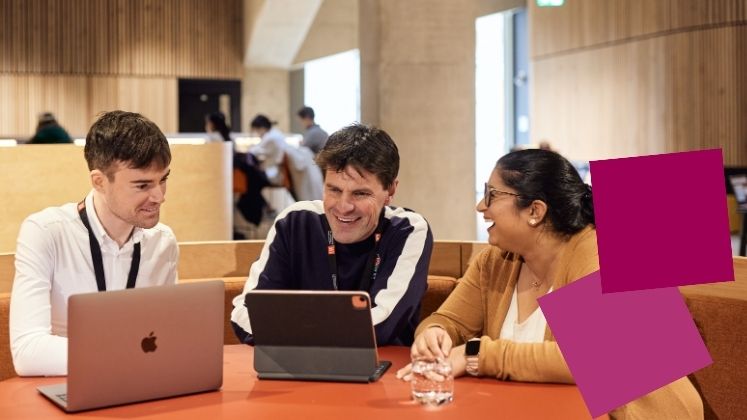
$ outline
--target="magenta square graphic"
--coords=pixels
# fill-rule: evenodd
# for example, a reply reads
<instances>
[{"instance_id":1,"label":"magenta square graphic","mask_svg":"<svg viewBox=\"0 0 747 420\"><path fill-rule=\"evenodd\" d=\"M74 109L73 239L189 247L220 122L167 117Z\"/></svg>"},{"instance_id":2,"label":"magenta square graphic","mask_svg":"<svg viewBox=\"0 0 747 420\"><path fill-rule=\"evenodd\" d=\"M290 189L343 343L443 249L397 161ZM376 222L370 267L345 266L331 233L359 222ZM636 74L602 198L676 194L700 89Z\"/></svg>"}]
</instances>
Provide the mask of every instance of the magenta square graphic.
<instances>
[{"instance_id":1,"label":"magenta square graphic","mask_svg":"<svg viewBox=\"0 0 747 420\"><path fill-rule=\"evenodd\" d=\"M603 293L659 288L694 284L733 281L734 277L722 153L720 149L596 161L589 162L593 184L593 196Z\"/></svg>"},{"instance_id":2,"label":"magenta square graphic","mask_svg":"<svg viewBox=\"0 0 747 420\"><path fill-rule=\"evenodd\" d=\"M711 357L677 288L671 288L602 294L600 272L597 271L539 299L539 303L592 417L597 417L653 391L712 363Z\"/></svg>"}]
</instances>

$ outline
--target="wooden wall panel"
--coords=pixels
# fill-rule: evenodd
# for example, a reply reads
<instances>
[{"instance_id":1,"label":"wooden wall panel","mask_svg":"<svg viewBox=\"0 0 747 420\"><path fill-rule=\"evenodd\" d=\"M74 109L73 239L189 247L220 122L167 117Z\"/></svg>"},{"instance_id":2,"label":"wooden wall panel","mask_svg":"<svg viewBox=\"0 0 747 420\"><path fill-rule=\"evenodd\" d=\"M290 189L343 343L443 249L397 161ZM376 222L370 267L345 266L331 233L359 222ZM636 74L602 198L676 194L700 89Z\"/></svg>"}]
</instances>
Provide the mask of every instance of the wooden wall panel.
<instances>
[{"instance_id":1,"label":"wooden wall panel","mask_svg":"<svg viewBox=\"0 0 747 420\"><path fill-rule=\"evenodd\" d=\"M658 109L654 104L645 104L639 109L634 97L639 89L651 88L648 78L656 75L639 74L629 65L633 62L627 57L633 51L620 46L592 52L586 52L533 62L533 90L540 99L532 102L532 136L537 139L547 139L561 152L574 159L584 159L632 155L635 145L630 142L636 136L631 131L631 112L642 123L649 119L639 113ZM653 45L641 44L639 48L640 54L654 56L659 54L649 54L647 49L658 49ZM613 141L619 137L616 133L626 136L628 141ZM653 90L648 98L664 97ZM624 78L626 74L632 75L630 79ZM607 111L595 114L595 110Z\"/></svg>"},{"instance_id":2,"label":"wooden wall panel","mask_svg":"<svg viewBox=\"0 0 747 420\"><path fill-rule=\"evenodd\" d=\"M14 252L21 223L27 216L48 207L81 200L89 192L91 187L82 147L71 145L35 145L23 147L0 148L0 183L4 200L0 210L0 253ZM222 142L203 145L171 145L172 159L165 204L161 210L161 221L172 227L178 241L230 240L232 235L231 214L233 201L230 186L232 156L231 145ZM193 205L197 200L211 205ZM55 158L39 159L40 154ZM54 186L50 185L50 178L54 178Z\"/></svg>"},{"instance_id":3,"label":"wooden wall panel","mask_svg":"<svg viewBox=\"0 0 747 420\"><path fill-rule=\"evenodd\" d=\"M693 30L705 26L718 26L743 23L747 20L747 4L742 0L566 0L566 4L561 7L539 8L532 2L528 2L531 16L530 23L531 54L534 58L614 42L619 42L638 37L648 37L663 33Z\"/></svg>"},{"instance_id":4,"label":"wooden wall panel","mask_svg":"<svg viewBox=\"0 0 747 420\"><path fill-rule=\"evenodd\" d=\"M0 28L0 72L147 75L224 78L240 78L242 70L242 0L213 0L209 2L194 0L49 0L0 0L1 23Z\"/></svg>"},{"instance_id":5,"label":"wooden wall panel","mask_svg":"<svg viewBox=\"0 0 747 420\"><path fill-rule=\"evenodd\" d=\"M177 74L204 77L216 72L219 68L221 75L225 73L227 77L237 77L236 72L240 74L243 57L243 52L242 48L220 49L219 45L241 45L243 32L241 16L237 14L227 15L220 10L213 2L207 2L200 0L184 0L175 20L177 53L176 57ZM240 0L224 0L224 7L229 7L235 10L241 10Z\"/></svg>"},{"instance_id":6,"label":"wooden wall panel","mask_svg":"<svg viewBox=\"0 0 747 420\"><path fill-rule=\"evenodd\" d=\"M532 56L532 137L535 142L546 138L562 153L573 159L587 160L722 147L726 164L747 166L747 65L747 26L737 21L745 18L745 3L722 0L672 2L668 0L645 2L590 2L569 0L567 6L557 8L557 20L547 20L549 11L530 6L530 25L534 26L532 34L539 32L552 39L552 27L536 28L544 23L559 30L557 44L533 42L533 51L550 51L542 48L560 48L550 53ZM619 38L633 34L632 29L650 34L625 39ZM646 16L636 27L622 24ZM586 29L569 30L573 26L564 20L578 23ZM597 23L579 23L596 17ZM680 29L651 32L676 27Z\"/></svg>"},{"instance_id":7,"label":"wooden wall panel","mask_svg":"<svg viewBox=\"0 0 747 420\"><path fill-rule=\"evenodd\" d=\"M166 133L178 132L178 102L177 79L173 78L106 76L42 75L37 74L21 75L0 74L0 109L4 110L0 118L0 136L12 136L24 140L32 136L35 130L38 114L48 111L54 113L59 121L72 136L84 136L95 119L100 112L118 109L141 113L151 119Z\"/></svg>"},{"instance_id":8,"label":"wooden wall panel","mask_svg":"<svg viewBox=\"0 0 747 420\"><path fill-rule=\"evenodd\" d=\"M0 135L19 135L23 138L30 137L35 130L38 114L47 111L52 111L71 133L85 131L90 124L85 105L87 101L87 78L82 76L42 75L34 74L22 75L0 74L0 108L3 112L0 116Z\"/></svg>"},{"instance_id":9,"label":"wooden wall panel","mask_svg":"<svg viewBox=\"0 0 747 420\"><path fill-rule=\"evenodd\" d=\"M723 27L704 31L689 32L559 56L534 62L533 114L532 136L536 139L547 139L563 153L574 159L586 160L721 147L724 151L725 163L731 165L747 165L747 139L743 119L745 102L737 92L744 89L743 72L738 71L737 56L747 53L736 41L747 37L747 27Z\"/></svg>"},{"instance_id":10,"label":"wooden wall panel","mask_svg":"<svg viewBox=\"0 0 747 420\"><path fill-rule=\"evenodd\" d=\"M19 108L23 108L23 98L17 97L15 94L19 83L14 77L0 73L0 108L2 111L0 119L0 136L6 136L10 134L17 134L16 130L19 125L19 114L25 111L20 111ZM27 132L28 130L23 131Z\"/></svg>"},{"instance_id":11,"label":"wooden wall panel","mask_svg":"<svg viewBox=\"0 0 747 420\"><path fill-rule=\"evenodd\" d=\"M177 78L241 78L243 74L242 55L242 0L213 0L209 2L194 0L0 0L0 110L0 136L30 137L35 130L37 113L48 111L55 113L63 126L73 135L83 135L101 110L120 109L142 113L152 119L166 132L178 132Z\"/></svg>"},{"instance_id":12,"label":"wooden wall panel","mask_svg":"<svg viewBox=\"0 0 747 420\"><path fill-rule=\"evenodd\" d=\"M173 133L178 132L178 91L177 80L173 78L111 77L97 77L90 77L90 107L89 114L92 118L88 125L92 123L96 115L102 112L118 109L141 113L153 121L166 133Z\"/></svg>"}]
</instances>

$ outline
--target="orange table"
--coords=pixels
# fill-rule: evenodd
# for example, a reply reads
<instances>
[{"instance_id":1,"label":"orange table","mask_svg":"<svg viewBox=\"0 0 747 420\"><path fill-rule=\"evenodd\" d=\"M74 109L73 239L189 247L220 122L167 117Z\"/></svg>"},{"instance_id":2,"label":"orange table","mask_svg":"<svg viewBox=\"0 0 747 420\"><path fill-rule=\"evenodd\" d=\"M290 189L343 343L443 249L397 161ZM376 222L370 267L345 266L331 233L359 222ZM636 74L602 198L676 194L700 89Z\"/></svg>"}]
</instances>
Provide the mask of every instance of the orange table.
<instances>
[{"instance_id":1,"label":"orange table","mask_svg":"<svg viewBox=\"0 0 747 420\"><path fill-rule=\"evenodd\" d=\"M221 391L205 393L84 412L72 415L88 418L216 419L223 418L274 419L299 418L303 420L339 418L372 419L380 420L405 418L450 419L500 418L509 419L586 419L590 417L577 388L571 385L531 384L465 377L455 380L455 398L451 404L434 408L421 406L411 401L409 384L396 379L394 373L409 361L409 349L404 347L387 347L379 349L381 359L393 361L393 367L376 383L367 384L258 380L252 364L253 347L241 345L225 346L224 383ZM0 419L29 419L66 418L65 414L36 391L37 386L61 382L65 378L15 378L0 382Z\"/></svg>"}]
</instances>

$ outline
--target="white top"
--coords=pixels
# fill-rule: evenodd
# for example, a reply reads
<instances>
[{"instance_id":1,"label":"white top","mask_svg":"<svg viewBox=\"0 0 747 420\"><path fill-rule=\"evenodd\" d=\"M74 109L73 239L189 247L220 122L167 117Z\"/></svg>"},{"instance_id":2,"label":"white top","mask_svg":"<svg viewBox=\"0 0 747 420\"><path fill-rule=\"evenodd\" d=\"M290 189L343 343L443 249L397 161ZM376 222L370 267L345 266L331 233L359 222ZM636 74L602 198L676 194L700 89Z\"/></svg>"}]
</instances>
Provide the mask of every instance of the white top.
<instances>
[{"instance_id":1,"label":"white top","mask_svg":"<svg viewBox=\"0 0 747 420\"><path fill-rule=\"evenodd\" d=\"M516 288L514 288L509 309L503 324L499 338L524 343L540 343L544 341L545 330L547 326L547 322L542 312L540 306L527 318L521 323L518 323L518 310L517 293ZM552 287L548 292L552 292Z\"/></svg>"},{"instance_id":2,"label":"white top","mask_svg":"<svg viewBox=\"0 0 747 420\"><path fill-rule=\"evenodd\" d=\"M251 147L249 151L261 160L266 170L272 167L278 166L282 163L286 146L285 136L281 131L273 127L262 136L260 143L257 144Z\"/></svg>"},{"instance_id":3,"label":"white top","mask_svg":"<svg viewBox=\"0 0 747 420\"><path fill-rule=\"evenodd\" d=\"M29 216L21 225L15 257L15 272L10 305L10 339L15 371L22 376L51 375L67 375L67 300L70 295L98 291L90 249L88 232L81 220L77 210L77 203L69 203L59 207L51 207ZM141 241L141 258L136 287L143 287L176 283L177 274L178 248L174 234L169 227L160 223L150 229L135 228L131 237L120 249L117 243L106 234L96 214L93 202L93 191L85 199L87 216L101 247L107 290L125 289L135 243Z\"/></svg>"}]
</instances>

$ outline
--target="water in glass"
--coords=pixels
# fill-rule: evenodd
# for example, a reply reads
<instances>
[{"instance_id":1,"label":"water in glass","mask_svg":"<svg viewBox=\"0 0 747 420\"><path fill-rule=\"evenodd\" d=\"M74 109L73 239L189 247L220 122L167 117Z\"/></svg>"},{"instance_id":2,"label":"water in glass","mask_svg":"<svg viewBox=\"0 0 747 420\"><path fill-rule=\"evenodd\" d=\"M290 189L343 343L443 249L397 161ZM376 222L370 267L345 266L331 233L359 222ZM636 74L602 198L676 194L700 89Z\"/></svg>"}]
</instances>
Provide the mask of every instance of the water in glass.
<instances>
[{"instance_id":1,"label":"water in glass","mask_svg":"<svg viewBox=\"0 0 747 420\"><path fill-rule=\"evenodd\" d=\"M451 364L448 360L414 360L412 363L412 379L411 384L412 396L414 400L422 404L429 405L440 405L451 402L453 398L453 376Z\"/></svg>"}]
</instances>

